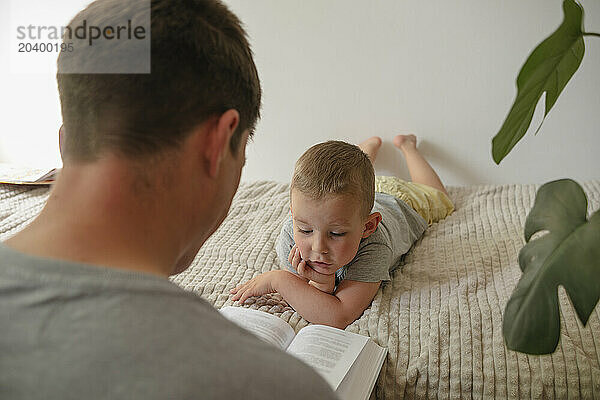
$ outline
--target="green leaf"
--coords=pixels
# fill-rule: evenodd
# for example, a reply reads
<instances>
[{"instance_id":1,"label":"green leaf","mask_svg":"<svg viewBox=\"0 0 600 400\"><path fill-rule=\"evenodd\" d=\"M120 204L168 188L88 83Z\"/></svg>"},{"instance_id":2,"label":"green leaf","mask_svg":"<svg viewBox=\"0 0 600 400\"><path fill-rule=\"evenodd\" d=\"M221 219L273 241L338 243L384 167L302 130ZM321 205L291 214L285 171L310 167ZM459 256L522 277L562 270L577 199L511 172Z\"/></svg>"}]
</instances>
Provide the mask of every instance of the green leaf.
<instances>
[{"instance_id":1,"label":"green leaf","mask_svg":"<svg viewBox=\"0 0 600 400\"><path fill-rule=\"evenodd\" d=\"M548 354L554 352L558 343L560 334L560 317L558 297L558 286L563 285L580 319L585 326L600 297L600 210L595 212L587 221L587 199L581 187L569 178L547 183L541 186L537 193L533 208L527 217L525 225L525 239L527 243L519 252L519 264L523 273L507 304L504 315L503 332L507 348L530 354ZM531 240L534 233L548 231L535 239Z\"/></svg>"},{"instance_id":2,"label":"green leaf","mask_svg":"<svg viewBox=\"0 0 600 400\"><path fill-rule=\"evenodd\" d=\"M578 68L583 58L585 50L583 36L583 8L573 0L565 0L563 4L564 20L557 30L540 44L531 54L523 66L517 79L517 97L500 130L492 140L492 153L494 161L499 164L502 160L525 134L530 126L536 106L542 94L546 92L545 118L568 82Z\"/></svg>"}]
</instances>

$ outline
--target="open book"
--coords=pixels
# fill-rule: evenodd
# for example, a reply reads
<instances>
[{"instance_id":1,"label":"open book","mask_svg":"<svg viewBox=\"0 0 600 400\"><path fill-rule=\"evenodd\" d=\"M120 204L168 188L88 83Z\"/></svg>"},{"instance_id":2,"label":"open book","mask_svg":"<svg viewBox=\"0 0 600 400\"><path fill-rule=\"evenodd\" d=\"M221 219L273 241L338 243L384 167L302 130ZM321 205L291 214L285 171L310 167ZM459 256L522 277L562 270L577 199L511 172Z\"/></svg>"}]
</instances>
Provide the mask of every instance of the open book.
<instances>
[{"instance_id":1,"label":"open book","mask_svg":"<svg viewBox=\"0 0 600 400\"><path fill-rule=\"evenodd\" d=\"M388 350L379 346L368 337L323 325L310 325L303 328L296 334L290 325L281 319L268 313L246 308L228 306L219 310L225 317L264 340L283 349L313 367L326 380L341 399L354 399L361 400L368 399L373 389Z\"/></svg>"},{"instance_id":2,"label":"open book","mask_svg":"<svg viewBox=\"0 0 600 400\"><path fill-rule=\"evenodd\" d=\"M0 183L4 184L23 185L51 185L60 171L60 169L53 169L49 170L43 169L24 167L8 164L0 163Z\"/></svg>"}]
</instances>

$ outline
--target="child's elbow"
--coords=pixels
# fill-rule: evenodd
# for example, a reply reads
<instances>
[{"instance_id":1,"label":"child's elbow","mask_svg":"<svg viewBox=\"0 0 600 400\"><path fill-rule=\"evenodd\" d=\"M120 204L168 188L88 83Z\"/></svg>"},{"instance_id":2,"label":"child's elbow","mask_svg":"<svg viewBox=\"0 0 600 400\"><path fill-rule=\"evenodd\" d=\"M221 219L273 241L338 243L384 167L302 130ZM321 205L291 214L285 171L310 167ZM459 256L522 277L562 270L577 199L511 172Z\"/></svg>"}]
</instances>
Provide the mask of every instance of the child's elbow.
<instances>
[{"instance_id":1,"label":"child's elbow","mask_svg":"<svg viewBox=\"0 0 600 400\"><path fill-rule=\"evenodd\" d=\"M352 313L347 314L345 313L336 313L330 325L336 328L342 329L342 330L355 321L358 317Z\"/></svg>"},{"instance_id":2,"label":"child's elbow","mask_svg":"<svg viewBox=\"0 0 600 400\"><path fill-rule=\"evenodd\" d=\"M341 320L335 320L337 321L332 321L331 326L339 329L343 330L353 321Z\"/></svg>"},{"instance_id":3,"label":"child's elbow","mask_svg":"<svg viewBox=\"0 0 600 400\"><path fill-rule=\"evenodd\" d=\"M304 317L312 323L329 326L340 329L345 329L348 325L354 321L354 320L345 315L340 312L330 312L332 311L315 316L311 319Z\"/></svg>"},{"instance_id":4,"label":"child's elbow","mask_svg":"<svg viewBox=\"0 0 600 400\"><path fill-rule=\"evenodd\" d=\"M359 318L365 310L356 308L344 303L343 301L336 296L332 297L337 300L331 307L326 308L325 313L321 313L320 316L319 321L310 321L316 323L331 326L342 330Z\"/></svg>"}]
</instances>

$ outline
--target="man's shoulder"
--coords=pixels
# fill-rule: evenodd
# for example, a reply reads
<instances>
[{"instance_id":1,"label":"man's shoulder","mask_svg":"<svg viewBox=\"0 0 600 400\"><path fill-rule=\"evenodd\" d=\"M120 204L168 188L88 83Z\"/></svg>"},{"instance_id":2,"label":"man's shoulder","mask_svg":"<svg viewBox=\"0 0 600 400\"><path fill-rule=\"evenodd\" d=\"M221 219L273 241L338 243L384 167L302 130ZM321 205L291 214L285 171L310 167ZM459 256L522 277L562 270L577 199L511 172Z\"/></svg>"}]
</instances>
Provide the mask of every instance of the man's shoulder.
<instances>
[{"instance_id":1,"label":"man's shoulder","mask_svg":"<svg viewBox=\"0 0 600 400\"><path fill-rule=\"evenodd\" d=\"M0 347L6 345L17 350L0 361L0 371L4 362L11 365L16 376L22 373L40 377L39 387L50 392L49 398L83 397L92 398L110 398L125 394L133 398L190 398L197 396L209 399L230 398L243 395L246 399L305 398L327 398L331 393L325 383L314 371L291 356L259 339L226 319L206 300L167 281L147 276L83 268L61 281L57 265L54 271L38 276L29 274L9 280L21 290L3 294L6 308L0 310L0 323L6 322L11 314L19 316L20 324L8 323L6 333L0 341ZM93 378L96 382L113 382L101 386L103 396L90 396L90 388L84 384ZM30 358L30 335L26 332L38 332L37 358ZM9 380L4 383L23 393L29 393L28 388L13 386L18 382ZM58 387L54 383L74 380L82 384ZM83 358L89 360L87 369L77 367ZM48 300L31 304L31 300L43 296ZM52 379L43 378L49 369L53 370ZM135 384L144 376L144 387ZM24 291L28 295L21 301ZM56 352L56 348L69 350Z\"/></svg>"},{"instance_id":2,"label":"man's shoulder","mask_svg":"<svg viewBox=\"0 0 600 400\"><path fill-rule=\"evenodd\" d=\"M132 331L127 346L146 364L152 362L161 368L176 372L178 382L189 382L188 393L201 390L203 398L230 398L244 394L247 399L285 398L290 399L313 398L327 398L329 389L321 378L310 368L285 352L263 341L222 316L209 302L194 293L182 290L159 293L145 292L134 295L133 308L130 313L140 320L152 320L151 325ZM143 354L146 349L156 349L155 354L149 358ZM308 386L295 382L310 382ZM125 321L118 321L122 326ZM139 335L146 335L141 340Z\"/></svg>"},{"instance_id":3,"label":"man's shoulder","mask_svg":"<svg viewBox=\"0 0 600 400\"><path fill-rule=\"evenodd\" d=\"M231 398L243 394L246 399L280 399L333 398L332 393L323 379L317 375L315 371L282 350L262 341L252 334L226 319L202 300L203 306L190 305L189 314L180 316L177 320L171 319L162 322L169 326L179 323L179 328L170 340L177 344L178 350L168 355L164 361L165 368L175 363L185 366L179 374L191 380L203 381L202 389L208 398Z\"/></svg>"}]
</instances>

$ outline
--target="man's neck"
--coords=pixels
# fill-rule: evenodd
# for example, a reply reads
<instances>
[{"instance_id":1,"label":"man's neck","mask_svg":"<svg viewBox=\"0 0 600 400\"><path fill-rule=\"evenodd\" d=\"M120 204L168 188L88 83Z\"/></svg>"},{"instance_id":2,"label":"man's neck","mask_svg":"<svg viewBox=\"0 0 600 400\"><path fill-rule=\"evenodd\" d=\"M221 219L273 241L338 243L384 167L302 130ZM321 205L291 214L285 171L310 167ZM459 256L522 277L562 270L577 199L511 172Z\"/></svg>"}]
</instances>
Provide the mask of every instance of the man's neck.
<instances>
[{"instance_id":1,"label":"man's neck","mask_svg":"<svg viewBox=\"0 0 600 400\"><path fill-rule=\"evenodd\" d=\"M123 164L111 160L90 165L79 165L75 168L64 167L42 212L29 226L6 242L8 246L21 252L37 256L110 267L141 271L166 276L172 274L186 249L182 247L190 233L185 231L185 225L181 219L186 210L177 210L178 205L168 187L157 188L149 187L165 180L144 181Z\"/></svg>"}]
</instances>

